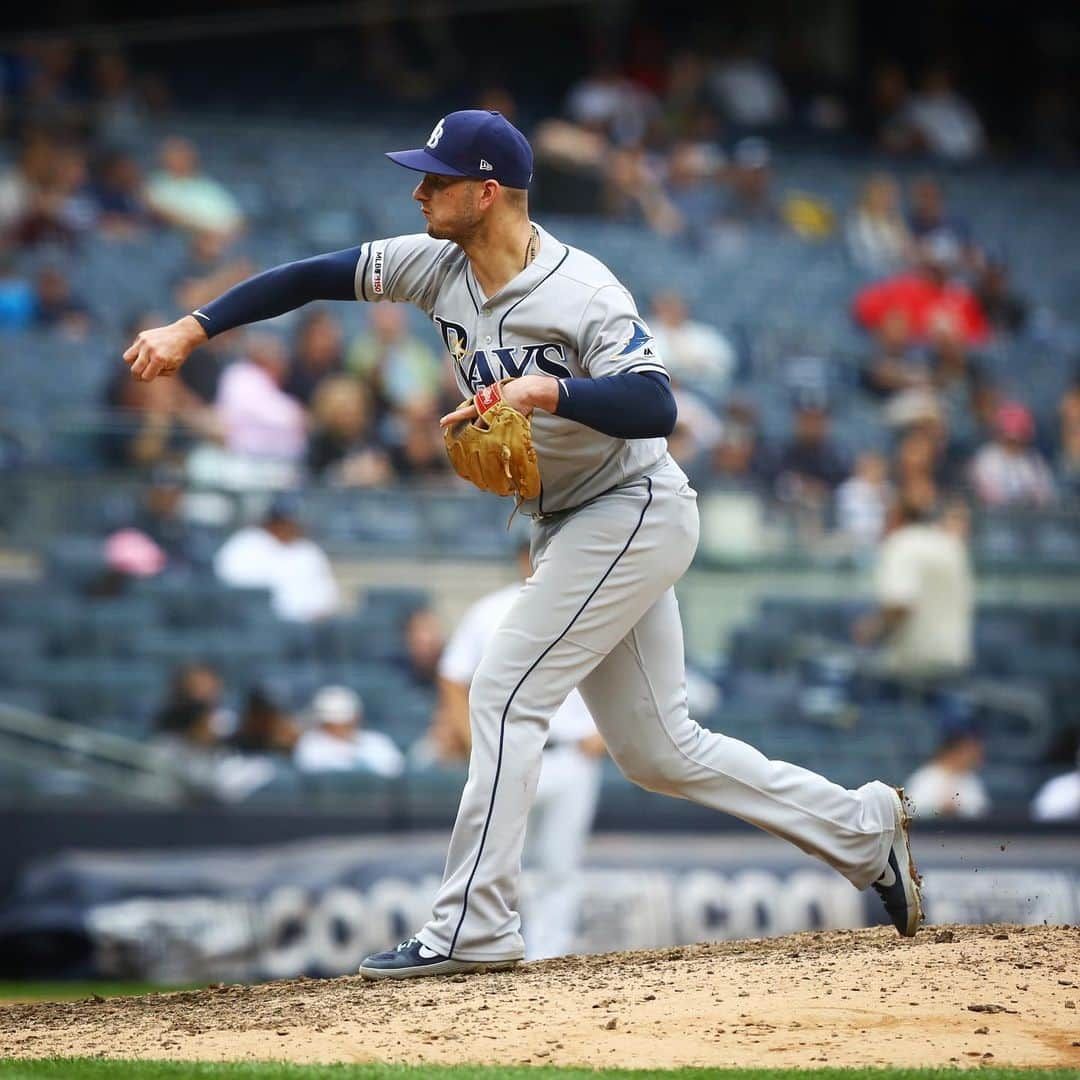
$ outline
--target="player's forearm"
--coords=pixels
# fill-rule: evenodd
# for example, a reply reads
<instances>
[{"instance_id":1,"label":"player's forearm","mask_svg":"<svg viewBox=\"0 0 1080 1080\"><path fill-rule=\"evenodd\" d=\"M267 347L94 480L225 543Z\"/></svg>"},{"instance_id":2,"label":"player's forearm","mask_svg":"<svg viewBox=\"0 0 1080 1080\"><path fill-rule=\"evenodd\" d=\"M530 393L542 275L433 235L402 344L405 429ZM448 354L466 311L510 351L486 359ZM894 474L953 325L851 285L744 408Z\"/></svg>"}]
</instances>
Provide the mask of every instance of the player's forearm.
<instances>
[{"instance_id":1,"label":"player's forearm","mask_svg":"<svg viewBox=\"0 0 1080 1080\"><path fill-rule=\"evenodd\" d=\"M624 372L595 379L575 378L559 380L559 399L555 411L557 415L570 419L613 437L626 439L666 437L674 430L677 414L676 403L667 378L656 372Z\"/></svg>"},{"instance_id":2,"label":"player's forearm","mask_svg":"<svg viewBox=\"0 0 1080 1080\"><path fill-rule=\"evenodd\" d=\"M316 300L355 300L355 271L361 248L355 247L278 266L239 283L220 296L192 313L209 337L239 326L272 318Z\"/></svg>"}]
</instances>

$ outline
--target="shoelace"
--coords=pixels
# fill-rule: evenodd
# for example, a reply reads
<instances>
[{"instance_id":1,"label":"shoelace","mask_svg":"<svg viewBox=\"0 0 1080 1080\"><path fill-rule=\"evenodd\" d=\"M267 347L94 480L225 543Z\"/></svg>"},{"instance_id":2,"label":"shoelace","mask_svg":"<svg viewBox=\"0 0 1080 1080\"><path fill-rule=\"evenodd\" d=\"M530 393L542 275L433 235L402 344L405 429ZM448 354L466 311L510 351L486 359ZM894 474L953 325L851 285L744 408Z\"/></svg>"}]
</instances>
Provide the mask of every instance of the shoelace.
<instances>
[{"instance_id":1,"label":"shoelace","mask_svg":"<svg viewBox=\"0 0 1080 1080\"><path fill-rule=\"evenodd\" d=\"M407 939L398 945L395 951L404 951L410 948L418 940L414 937Z\"/></svg>"}]
</instances>

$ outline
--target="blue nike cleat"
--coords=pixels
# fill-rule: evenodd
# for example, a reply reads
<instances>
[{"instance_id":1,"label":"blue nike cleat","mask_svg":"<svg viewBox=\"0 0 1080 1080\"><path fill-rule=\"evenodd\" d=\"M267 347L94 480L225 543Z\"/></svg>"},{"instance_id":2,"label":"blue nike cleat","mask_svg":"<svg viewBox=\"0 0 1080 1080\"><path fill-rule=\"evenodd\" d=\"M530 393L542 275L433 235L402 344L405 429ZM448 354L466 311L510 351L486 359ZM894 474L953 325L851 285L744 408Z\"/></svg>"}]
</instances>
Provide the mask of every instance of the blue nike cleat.
<instances>
[{"instance_id":1,"label":"blue nike cleat","mask_svg":"<svg viewBox=\"0 0 1080 1080\"><path fill-rule=\"evenodd\" d=\"M881 898L889 917L900 934L909 937L914 936L923 918L920 885L921 881L912 856L909 837L910 818L907 812L907 803L902 789L895 789L897 809L897 821L892 844L884 871L872 886Z\"/></svg>"},{"instance_id":2,"label":"blue nike cleat","mask_svg":"<svg viewBox=\"0 0 1080 1080\"><path fill-rule=\"evenodd\" d=\"M395 949L370 955L362 963L358 971L362 977L373 980L386 979L404 979L430 976L503 970L516 966L520 960L486 961L455 960L441 955L412 937L398 945Z\"/></svg>"}]
</instances>

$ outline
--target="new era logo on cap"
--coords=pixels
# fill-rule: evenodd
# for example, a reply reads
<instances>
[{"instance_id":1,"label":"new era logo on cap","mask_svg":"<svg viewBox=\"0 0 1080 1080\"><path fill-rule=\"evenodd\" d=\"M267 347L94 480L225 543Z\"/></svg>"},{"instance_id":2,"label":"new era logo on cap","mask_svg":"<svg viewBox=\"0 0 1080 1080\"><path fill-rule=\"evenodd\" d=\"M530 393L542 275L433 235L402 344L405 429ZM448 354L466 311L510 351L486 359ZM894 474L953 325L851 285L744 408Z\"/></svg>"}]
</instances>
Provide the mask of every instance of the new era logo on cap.
<instances>
[{"instance_id":1,"label":"new era logo on cap","mask_svg":"<svg viewBox=\"0 0 1080 1080\"><path fill-rule=\"evenodd\" d=\"M494 179L509 187L526 189L531 179L533 160L532 150L525 136L498 112L481 110L461 110L444 116L432 129L424 148L387 153L389 158L402 166L422 172L444 175Z\"/></svg>"}]
</instances>

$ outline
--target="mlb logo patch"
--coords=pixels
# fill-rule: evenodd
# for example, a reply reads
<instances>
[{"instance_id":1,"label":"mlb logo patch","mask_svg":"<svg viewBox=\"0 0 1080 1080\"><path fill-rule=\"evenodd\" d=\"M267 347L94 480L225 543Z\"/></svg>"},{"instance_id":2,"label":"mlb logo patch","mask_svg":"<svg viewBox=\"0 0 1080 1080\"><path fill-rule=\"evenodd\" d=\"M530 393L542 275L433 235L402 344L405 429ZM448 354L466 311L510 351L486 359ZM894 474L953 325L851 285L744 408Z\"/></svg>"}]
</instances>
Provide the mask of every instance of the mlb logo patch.
<instances>
[{"instance_id":1,"label":"mlb logo patch","mask_svg":"<svg viewBox=\"0 0 1080 1080\"><path fill-rule=\"evenodd\" d=\"M381 245L374 248L372 258L372 290L374 294L379 295L383 293L384 284L383 279L384 257L384 249Z\"/></svg>"}]
</instances>

